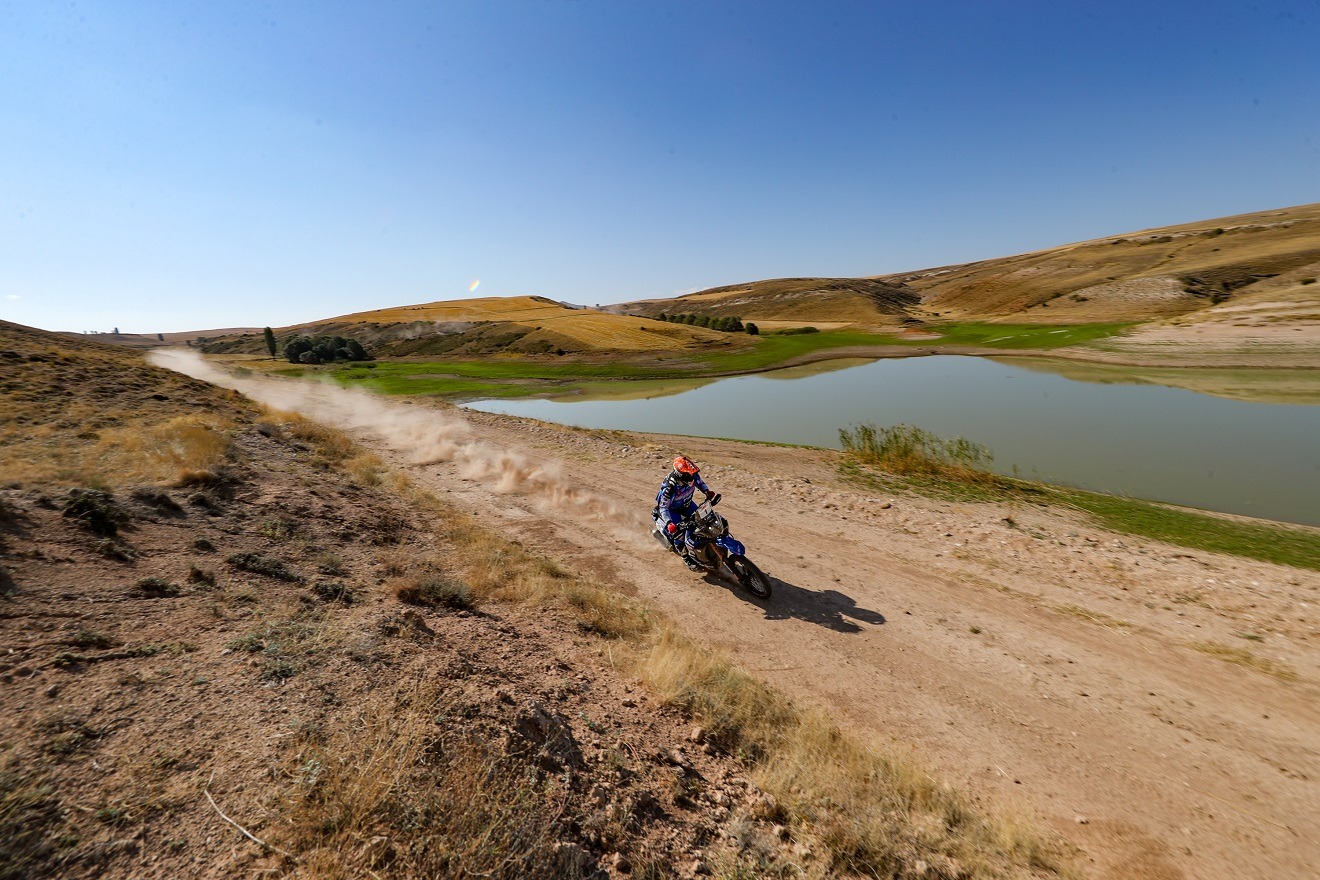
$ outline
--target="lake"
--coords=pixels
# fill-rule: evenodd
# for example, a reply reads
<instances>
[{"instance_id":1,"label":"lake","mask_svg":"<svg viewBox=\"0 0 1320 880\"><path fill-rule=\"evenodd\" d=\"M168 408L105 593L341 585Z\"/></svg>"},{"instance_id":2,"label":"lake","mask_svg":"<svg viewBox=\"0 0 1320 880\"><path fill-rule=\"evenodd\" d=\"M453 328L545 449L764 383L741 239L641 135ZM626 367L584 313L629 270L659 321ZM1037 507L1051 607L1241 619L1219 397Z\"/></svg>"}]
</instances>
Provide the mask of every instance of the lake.
<instances>
[{"instance_id":1,"label":"lake","mask_svg":"<svg viewBox=\"0 0 1320 880\"><path fill-rule=\"evenodd\" d=\"M1320 526L1320 406L1238 401L1160 385L1084 382L1006 362L963 356L928 356L860 362L842 361L674 387L652 382L644 389L618 382L621 400L598 394L589 399L481 400L466 405L477 410L530 417L569 425L839 447L838 428L864 422L885 426L908 422L945 437L961 436L991 448L996 471L1101 491L1233 513Z\"/></svg>"}]
</instances>

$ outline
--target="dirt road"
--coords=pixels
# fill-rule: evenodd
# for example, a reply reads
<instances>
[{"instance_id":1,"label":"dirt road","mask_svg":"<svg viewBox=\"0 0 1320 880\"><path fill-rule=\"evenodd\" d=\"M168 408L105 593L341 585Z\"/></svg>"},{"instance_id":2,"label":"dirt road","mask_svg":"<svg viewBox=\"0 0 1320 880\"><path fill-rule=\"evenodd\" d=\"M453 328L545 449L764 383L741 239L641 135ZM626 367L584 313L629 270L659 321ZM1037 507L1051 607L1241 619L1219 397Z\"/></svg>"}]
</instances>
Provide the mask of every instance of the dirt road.
<instances>
[{"instance_id":1,"label":"dirt road","mask_svg":"<svg viewBox=\"0 0 1320 880\"><path fill-rule=\"evenodd\" d=\"M1316 708L1320 581L1315 574L1121 538L1044 511L874 496L839 483L830 453L719 442L572 430L475 412L466 416L479 437L544 462L562 461L565 477L628 508L646 510L675 450L695 456L725 500L721 508L752 557L776 579L774 597L763 604L721 582L689 573L628 521L613 529L527 495L498 493L445 462L413 468L416 474L507 534L637 596L676 618L682 627L799 698L827 703L857 728L918 753L968 789L1036 811L1087 853L1101 878L1315 876L1320 860L1320 710Z\"/></svg>"},{"instance_id":2,"label":"dirt road","mask_svg":"<svg viewBox=\"0 0 1320 880\"><path fill-rule=\"evenodd\" d=\"M832 452L566 428L506 417L376 401L301 404L283 381L280 404L338 423L500 532L665 611L685 630L801 700L823 703L860 731L919 755L949 781L991 801L1022 805L1075 843L1103 879L1320 877L1320 615L1320 575L1106 533L1065 512L995 504L961 504L871 493L840 481ZM681 450L701 462L735 534L776 582L773 598L761 603L721 582L690 573L645 534L644 515L674 453Z\"/></svg>"}]
</instances>

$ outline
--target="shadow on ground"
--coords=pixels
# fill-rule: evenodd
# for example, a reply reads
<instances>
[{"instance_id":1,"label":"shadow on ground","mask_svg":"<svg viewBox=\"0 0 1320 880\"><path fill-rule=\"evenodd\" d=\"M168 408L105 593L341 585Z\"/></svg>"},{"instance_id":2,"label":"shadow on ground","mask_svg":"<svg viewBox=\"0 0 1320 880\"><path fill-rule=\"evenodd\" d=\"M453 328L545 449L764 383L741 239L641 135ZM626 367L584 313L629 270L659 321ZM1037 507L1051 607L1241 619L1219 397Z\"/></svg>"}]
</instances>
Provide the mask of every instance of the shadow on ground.
<instances>
[{"instance_id":1,"label":"shadow on ground","mask_svg":"<svg viewBox=\"0 0 1320 880\"><path fill-rule=\"evenodd\" d=\"M841 633L857 633L863 631L859 623L882 625L887 621L883 614L858 606L851 597L832 589L818 591L810 590L771 576L772 592L769 599L758 599L729 579L706 573L704 578L707 583L728 589L743 600L762 609L767 620L795 619L822 626Z\"/></svg>"}]
</instances>

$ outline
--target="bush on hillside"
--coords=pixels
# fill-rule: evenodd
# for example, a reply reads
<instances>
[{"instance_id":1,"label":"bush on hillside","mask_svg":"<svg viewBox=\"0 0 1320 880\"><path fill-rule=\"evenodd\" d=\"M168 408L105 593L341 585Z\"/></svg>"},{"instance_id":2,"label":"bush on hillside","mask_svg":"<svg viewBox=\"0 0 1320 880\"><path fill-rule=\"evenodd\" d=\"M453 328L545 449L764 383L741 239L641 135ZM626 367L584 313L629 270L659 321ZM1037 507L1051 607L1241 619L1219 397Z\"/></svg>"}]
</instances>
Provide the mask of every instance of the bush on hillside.
<instances>
[{"instance_id":1,"label":"bush on hillside","mask_svg":"<svg viewBox=\"0 0 1320 880\"><path fill-rule=\"evenodd\" d=\"M338 336L298 336L287 343L283 350L284 355L291 363L312 364L347 361L366 361L375 359L355 339Z\"/></svg>"}]
</instances>

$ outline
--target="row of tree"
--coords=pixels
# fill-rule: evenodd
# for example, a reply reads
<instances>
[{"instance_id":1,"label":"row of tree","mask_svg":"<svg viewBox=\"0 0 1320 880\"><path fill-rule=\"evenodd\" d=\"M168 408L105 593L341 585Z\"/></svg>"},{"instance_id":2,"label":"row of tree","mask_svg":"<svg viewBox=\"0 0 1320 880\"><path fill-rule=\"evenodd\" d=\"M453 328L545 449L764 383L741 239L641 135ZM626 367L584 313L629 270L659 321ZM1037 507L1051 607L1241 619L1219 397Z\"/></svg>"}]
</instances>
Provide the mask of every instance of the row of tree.
<instances>
[{"instance_id":1,"label":"row of tree","mask_svg":"<svg viewBox=\"0 0 1320 880\"><path fill-rule=\"evenodd\" d=\"M366 361L374 359L357 340L347 337L322 335L324 336L297 336L287 342L283 348L283 355L291 364L316 364L340 361ZM264 340L271 357L276 357L278 349L278 343L272 328L266 327L263 331Z\"/></svg>"},{"instance_id":2,"label":"row of tree","mask_svg":"<svg viewBox=\"0 0 1320 880\"><path fill-rule=\"evenodd\" d=\"M289 362L297 364L316 364L340 361L365 361L374 359L355 339L338 336L298 336L286 343L282 352Z\"/></svg>"},{"instance_id":3,"label":"row of tree","mask_svg":"<svg viewBox=\"0 0 1320 880\"><path fill-rule=\"evenodd\" d=\"M753 323L744 324L738 316L717 317L708 315L686 314L669 314L662 312L655 319L662 321L705 327L714 330L726 332L746 332L752 335L759 335L759 328Z\"/></svg>"}]
</instances>

